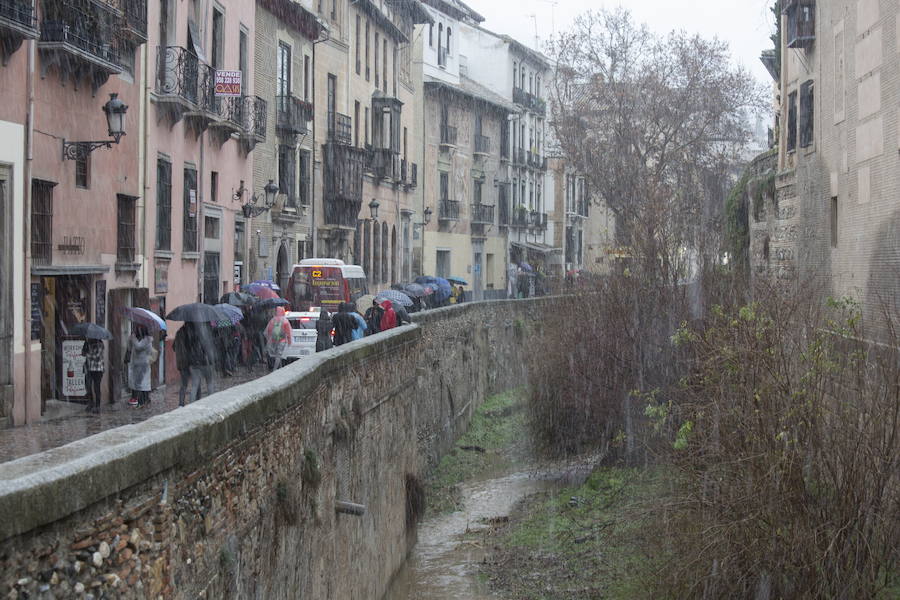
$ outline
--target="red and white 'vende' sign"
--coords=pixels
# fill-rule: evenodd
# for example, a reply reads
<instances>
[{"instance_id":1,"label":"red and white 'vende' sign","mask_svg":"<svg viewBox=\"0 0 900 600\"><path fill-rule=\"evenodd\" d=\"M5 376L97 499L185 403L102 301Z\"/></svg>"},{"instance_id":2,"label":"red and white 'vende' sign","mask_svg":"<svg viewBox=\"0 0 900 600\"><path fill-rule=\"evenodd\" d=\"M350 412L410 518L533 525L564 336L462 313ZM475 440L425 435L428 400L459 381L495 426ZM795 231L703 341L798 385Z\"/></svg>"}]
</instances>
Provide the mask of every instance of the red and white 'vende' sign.
<instances>
[{"instance_id":1,"label":"red and white 'vende' sign","mask_svg":"<svg viewBox=\"0 0 900 600\"><path fill-rule=\"evenodd\" d=\"M242 91L241 87L242 81L242 71L228 71L216 70L215 75L214 90L216 96L234 96L238 97L242 95Z\"/></svg>"}]
</instances>

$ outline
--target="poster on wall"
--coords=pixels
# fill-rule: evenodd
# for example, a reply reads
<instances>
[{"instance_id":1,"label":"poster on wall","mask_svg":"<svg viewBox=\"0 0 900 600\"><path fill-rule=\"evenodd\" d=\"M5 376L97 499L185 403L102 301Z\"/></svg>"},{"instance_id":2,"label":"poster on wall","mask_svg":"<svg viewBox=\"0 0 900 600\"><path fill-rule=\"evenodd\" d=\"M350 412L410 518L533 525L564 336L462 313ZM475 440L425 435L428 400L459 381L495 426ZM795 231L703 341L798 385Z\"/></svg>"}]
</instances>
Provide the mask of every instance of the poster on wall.
<instances>
[{"instance_id":1,"label":"poster on wall","mask_svg":"<svg viewBox=\"0 0 900 600\"><path fill-rule=\"evenodd\" d=\"M106 297L107 281L102 279L95 282L95 317L94 322L102 327L106 327Z\"/></svg>"},{"instance_id":2,"label":"poster on wall","mask_svg":"<svg viewBox=\"0 0 900 600\"><path fill-rule=\"evenodd\" d=\"M62 358L61 362L62 376L62 395L66 397L83 397L87 395L84 367L85 358L82 354L83 340L64 340L62 343Z\"/></svg>"},{"instance_id":3,"label":"poster on wall","mask_svg":"<svg viewBox=\"0 0 900 600\"><path fill-rule=\"evenodd\" d=\"M242 94L242 71L235 71L215 70L214 90L216 97L240 97Z\"/></svg>"},{"instance_id":4,"label":"poster on wall","mask_svg":"<svg viewBox=\"0 0 900 600\"><path fill-rule=\"evenodd\" d=\"M31 341L40 340L42 333L42 313L43 291L43 286L39 283L31 283Z\"/></svg>"},{"instance_id":5,"label":"poster on wall","mask_svg":"<svg viewBox=\"0 0 900 600\"><path fill-rule=\"evenodd\" d=\"M189 189L189 217L192 218L196 217L197 213L197 191L194 189Z\"/></svg>"},{"instance_id":6,"label":"poster on wall","mask_svg":"<svg viewBox=\"0 0 900 600\"><path fill-rule=\"evenodd\" d=\"M159 294L164 294L168 292L168 276L169 260L161 260L157 259L155 263L154 275L154 293Z\"/></svg>"}]
</instances>

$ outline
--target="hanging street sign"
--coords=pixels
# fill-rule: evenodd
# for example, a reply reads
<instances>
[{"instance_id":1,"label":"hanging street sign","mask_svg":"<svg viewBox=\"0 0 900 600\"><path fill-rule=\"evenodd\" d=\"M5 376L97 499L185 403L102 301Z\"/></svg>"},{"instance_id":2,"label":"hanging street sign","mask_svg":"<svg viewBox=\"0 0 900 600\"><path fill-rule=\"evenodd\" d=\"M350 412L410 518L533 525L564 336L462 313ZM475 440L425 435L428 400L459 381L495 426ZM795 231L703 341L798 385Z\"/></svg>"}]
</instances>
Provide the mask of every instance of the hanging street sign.
<instances>
[{"instance_id":1,"label":"hanging street sign","mask_svg":"<svg viewBox=\"0 0 900 600\"><path fill-rule=\"evenodd\" d=\"M241 84L242 85L242 71L228 71L216 70L215 75L214 86L215 96L220 97L240 97L242 94Z\"/></svg>"}]
</instances>

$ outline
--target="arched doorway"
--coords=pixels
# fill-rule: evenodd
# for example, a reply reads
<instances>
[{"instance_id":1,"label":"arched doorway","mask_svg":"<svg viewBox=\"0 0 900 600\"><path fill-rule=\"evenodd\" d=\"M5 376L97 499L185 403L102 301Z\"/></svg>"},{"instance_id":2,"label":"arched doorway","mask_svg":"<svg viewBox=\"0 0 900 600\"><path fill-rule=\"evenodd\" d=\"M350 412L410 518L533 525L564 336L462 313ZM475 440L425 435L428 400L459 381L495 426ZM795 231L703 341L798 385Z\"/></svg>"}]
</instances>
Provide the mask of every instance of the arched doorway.
<instances>
[{"instance_id":1,"label":"arched doorway","mask_svg":"<svg viewBox=\"0 0 900 600\"><path fill-rule=\"evenodd\" d=\"M287 242L282 242L279 247L276 266L276 283L284 290L288 289L289 280L291 273L291 265L288 258Z\"/></svg>"}]
</instances>

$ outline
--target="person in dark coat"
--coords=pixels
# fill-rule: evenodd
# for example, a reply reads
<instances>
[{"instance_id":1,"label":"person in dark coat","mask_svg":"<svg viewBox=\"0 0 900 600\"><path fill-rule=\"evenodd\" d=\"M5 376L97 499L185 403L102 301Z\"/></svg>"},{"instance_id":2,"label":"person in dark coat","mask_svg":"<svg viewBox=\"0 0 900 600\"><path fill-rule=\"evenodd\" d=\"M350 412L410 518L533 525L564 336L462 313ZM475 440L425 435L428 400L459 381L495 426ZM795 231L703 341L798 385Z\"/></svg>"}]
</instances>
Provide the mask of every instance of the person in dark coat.
<instances>
[{"instance_id":1,"label":"person in dark coat","mask_svg":"<svg viewBox=\"0 0 900 600\"><path fill-rule=\"evenodd\" d=\"M90 396L90 402L87 406L88 412L100 414L101 390L101 384L105 370L104 351L104 345L102 340L96 339L89 339L84 344L82 350L82 355L86 357L85 367L86 371L87 386Z\"/></svg>"},{"instance_id":2,"label":"person in dark coat","mask_svg":"<svg viewBox=\"0 0 900 600\"><path fill-rule=\"evenodd\" d=\"M351 315L349 306L346 302L339 305L339 311L335 316L333 320L333 327L335 332L334 339L334 346L339 346L353 341L353 332L357 325L356 319Z\"/></svg>"},{"instance_id":3,"label":"person in dark coat","mask_svg":"<svg viewBox=\"0 0 900 600\"><path fill-rule=\"evenodd\" d=\"M367 309L364 317L368 327L366 335L373 335L381 331L381 322L384 311L378 303L377 300L373 300L373 305Z\"/></svg>"},{"instance_id":4,"label":"person in dark coat","mask_svg":"<svg viewBox=\"0 0 900 600\"><path fill-rule=\"evenodd\" d=\"M331 333L333 326L331 318L327 310L322 309L318 320L316 324L317 337L316 344L316 352L319 352L327 350L333 347Z\"/></svg>"},{"instance_id":5,"label":"person in dark coat","mask_svg":"<svg viewBox=\"0 0 900 600\"><path fill-rule=\"evenodd\" d=\"M397 326L401 326L404 324L408 324L412 322L407 311L401 304L397 303L393 307L396 314Z\"/></svg>"},{"instance_id":6,"label":"person in dark coat","mask_svg":"<svg viewBox=\"0 0 900 600\"><path fill-rule=\"evenodd\" d=\"M191 331L193 324L189 322L183 325L176 334L173 346L176 360L176 366L179 372L180 378L179 401L179 406L185 406L185 398L191 386L190 357L191 351Z\"/></svg>"},{"instance_id":7,"label":"person in dark coat","mask_svg":"<svg viewBox=\"0 0 900 600\"><path fill-rule=\"evenodd\" d=\"M216 362L216 353L212 330L207 323L194 323L191 329L189 361L190 374L192 386L192 403L200 398L201 377L205 382L207 395L215 393L214 372L214 366Z\"/></svg>"}]
</instances>

